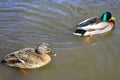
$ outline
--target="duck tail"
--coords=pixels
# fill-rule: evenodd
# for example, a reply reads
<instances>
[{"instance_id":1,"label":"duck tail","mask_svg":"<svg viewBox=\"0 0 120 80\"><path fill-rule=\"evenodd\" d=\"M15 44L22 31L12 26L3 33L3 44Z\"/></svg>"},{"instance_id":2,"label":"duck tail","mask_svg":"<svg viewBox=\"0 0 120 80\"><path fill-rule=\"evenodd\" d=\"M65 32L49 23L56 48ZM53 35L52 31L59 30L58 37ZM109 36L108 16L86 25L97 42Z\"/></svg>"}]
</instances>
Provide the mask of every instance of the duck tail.
<instances>
[{"instance_id":1,"label":"duck tail","mask_svg":"<svg viewBox=\"0 0 120 80\"><path fill-rule=\"evenodd\" d=\"M74 35L79 35L80 33L81 37L82 35L83 37L86 32L86 30L81 29L77 29L74 33Z\"/></svg>"},{"instance_id":2,"label":"duck tail","mask_svg":"<svg viewBox=\"0 0 120 80\"><path fill-rule=\"evenodd\" d=\"M7 63L6 60L1 60L0 62L3 63Z\"/></svg>"}]
</instances>

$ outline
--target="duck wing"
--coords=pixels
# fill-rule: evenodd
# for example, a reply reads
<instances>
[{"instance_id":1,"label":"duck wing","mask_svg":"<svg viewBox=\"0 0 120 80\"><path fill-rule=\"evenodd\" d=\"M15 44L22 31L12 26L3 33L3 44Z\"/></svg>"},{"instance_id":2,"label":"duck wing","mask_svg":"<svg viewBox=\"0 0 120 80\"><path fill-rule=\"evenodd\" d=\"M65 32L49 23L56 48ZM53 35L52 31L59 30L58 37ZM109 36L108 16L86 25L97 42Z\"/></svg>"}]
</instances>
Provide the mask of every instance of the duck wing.
<instances>
[{"instance_id":1,"label":"duck wing","mask_svg":"<svg viewBox=\"0 0 120 80\"><path fill-rule=\"evenodd\" d=\"M96 17L92 17L90 18L85 20L77 24L77 27L85 27L89 25L91 25L95 23L98 23L100 20Z\"/></svg>"},{"instance_id":2,"label":"duck wing","mask_svg":"<svg viewBox=\"0 0 120 80\"><path fill-rule=\"evenodd\" d=\"M4 62L3 60L1 61L6 63L9 64L22 63L26 63L24 62L28 61L28 57L33 54L35 54L35 49L33 48L24 48L24 49L14 52L10 53L4 57Z\"/></svg>"}]
</instances>

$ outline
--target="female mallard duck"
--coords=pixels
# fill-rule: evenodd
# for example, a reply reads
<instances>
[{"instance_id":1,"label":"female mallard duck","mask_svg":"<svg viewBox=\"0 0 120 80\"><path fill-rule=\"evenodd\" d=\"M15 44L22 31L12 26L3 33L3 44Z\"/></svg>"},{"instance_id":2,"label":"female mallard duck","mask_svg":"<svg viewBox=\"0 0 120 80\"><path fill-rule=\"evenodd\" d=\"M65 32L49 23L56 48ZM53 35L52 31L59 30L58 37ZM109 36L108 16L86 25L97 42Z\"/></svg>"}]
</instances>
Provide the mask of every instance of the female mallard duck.
<instances>
[{"instance_id":1,"label":"female mallard duck","mask_svg":"<svg viewBox=\"0 0 120 80\"><path fill-rule=\"evenodd\" d=\"M104 13L103 14L100 18L94 17L87 19L79 23L78 23L77 27L78 26L76 30L73 34L79 36L89 36L89 38L93 36L91 35L102 34L112 30L115 26L115 21L114 23L115 19L110 12L106 12Z\"/></svg>"},{"instance_id":2,"label":"female mallard duck","mask_svg":"<svg viewBox=\"0 0 120 80\"><path fill-rule=\"evenodd\" d=\"M52 52L50 48L49 49L49 44L47 43L42 43L36 50L33 48L25 48L21 50L14 52L11 53L5 56L3 60L1 60L1 62L6 64L7 65L11 66L16 67L27 69L38 68L43 66L47 64L51 61L51 57L48 55L52 54Z\"/></svg>"}]
</instances>

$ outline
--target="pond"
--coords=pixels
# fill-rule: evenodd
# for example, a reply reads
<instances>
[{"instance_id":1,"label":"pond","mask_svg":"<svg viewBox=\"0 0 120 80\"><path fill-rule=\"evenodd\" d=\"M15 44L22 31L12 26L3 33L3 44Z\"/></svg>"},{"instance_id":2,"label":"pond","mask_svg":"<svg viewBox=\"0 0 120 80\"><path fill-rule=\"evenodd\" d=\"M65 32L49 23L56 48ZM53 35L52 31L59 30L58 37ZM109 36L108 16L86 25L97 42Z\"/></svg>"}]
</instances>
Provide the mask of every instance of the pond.
<instances>
[{"instance_id":1,"label":"pond","mask_svg":"<svg viewBox=\"0 0 120 80\"><path fill-rule=\"evenodd\" d=\"M0 80L120 80L120 36L119 38L120 32L120 25L119 27L120 21L120 9L119 11L120 4L120 0L43 0L1 0L0 7L0 59L3 59L4 56L9 53L23 48L30 47L36 48L38 44L45 42L50 43L50 44L53 49L58 55L52 59L52 62L45 66L37 69L28 70L28 75L25 75L20 72L18 68L15 68L9 67L3 64L0 64ZM84 37L79 37L75 36L72 34L76 27L76 24L81 21L90 17L97 16L101 16L102 13L107 11L111 12L114 17L116 17L116 28L112 31L108 33L94 36L91 40L91 43L89 44L84 41Z\"/></svg>"}]
</instances>

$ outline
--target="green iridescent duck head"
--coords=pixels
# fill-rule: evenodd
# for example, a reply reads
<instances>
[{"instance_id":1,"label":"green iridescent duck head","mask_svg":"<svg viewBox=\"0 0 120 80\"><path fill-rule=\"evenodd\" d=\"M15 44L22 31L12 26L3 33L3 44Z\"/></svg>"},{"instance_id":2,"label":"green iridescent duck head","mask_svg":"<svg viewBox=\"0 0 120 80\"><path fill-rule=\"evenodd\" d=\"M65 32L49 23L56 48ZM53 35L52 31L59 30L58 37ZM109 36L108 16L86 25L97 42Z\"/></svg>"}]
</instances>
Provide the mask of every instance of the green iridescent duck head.
<instances>
[{"instance_id":1,"label":"green iridescent duck head","mask_svg":"<svg viewBox=\"0 0 120 80\"><path fill-rule=\"evenodd\" d=\"M115 21L115 16L114 18L110 12L106 12L104 13L103 13L100 19L105 22L111 21Z\"/></svg>"}]
</instances>

